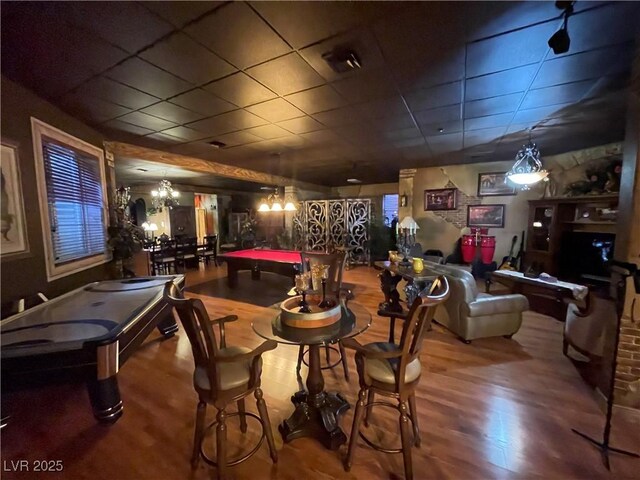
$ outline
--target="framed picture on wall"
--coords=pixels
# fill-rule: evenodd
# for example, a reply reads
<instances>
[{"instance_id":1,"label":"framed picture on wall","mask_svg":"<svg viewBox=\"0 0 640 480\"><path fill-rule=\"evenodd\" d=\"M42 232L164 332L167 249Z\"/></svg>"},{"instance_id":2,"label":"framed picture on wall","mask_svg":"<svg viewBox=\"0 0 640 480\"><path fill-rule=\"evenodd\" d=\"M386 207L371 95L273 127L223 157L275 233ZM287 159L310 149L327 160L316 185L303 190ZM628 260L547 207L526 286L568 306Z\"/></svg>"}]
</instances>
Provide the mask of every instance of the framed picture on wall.
<instances>
[{"instance_id":1,"label":"framed picture on wall","mask_svg":"<svg viewBox=\"0 0 640 480\"><path fill-rule=\"evenodd\" d=\"M21 187L17 147L14 143L2 139L1 146L0 179L1 183L0 202L0 253L2 257L27 252L28 246L25 223L23 199Z\"/></svg>"},{"instance_id":2,"label":"framed picture on wall","mask_svg":"<svg viewBox=\"0 0 640 480\"><path fill-rule=\"evenodd\" d=\"M480 173L478 179L478 196L495 196L516 195L516 187L508 181L505 172L493 172L489 173Z\"/></svg>"},{"instance_id":3,"label":"framed picture on wall","mask_svg":"<svg viewBox=\"0 0 640 480\"><path fill-rule=\"evenodd\" d=\"M467 210L467 226L472 227L504 228L505 204L494 204L492 205L468 205Z\"/></svg>"},{"instance_id":4,"label":"framed picture on wall","mask_svg":"<svg viewBox=\"0 0 640 480\"><path fill-rule=\"evenodd\" d=\"M424 191L424 211L434 211L453 210L457 209L457 188L448 188L446 189L432 189Z\"/></svg>"}]
</instances>

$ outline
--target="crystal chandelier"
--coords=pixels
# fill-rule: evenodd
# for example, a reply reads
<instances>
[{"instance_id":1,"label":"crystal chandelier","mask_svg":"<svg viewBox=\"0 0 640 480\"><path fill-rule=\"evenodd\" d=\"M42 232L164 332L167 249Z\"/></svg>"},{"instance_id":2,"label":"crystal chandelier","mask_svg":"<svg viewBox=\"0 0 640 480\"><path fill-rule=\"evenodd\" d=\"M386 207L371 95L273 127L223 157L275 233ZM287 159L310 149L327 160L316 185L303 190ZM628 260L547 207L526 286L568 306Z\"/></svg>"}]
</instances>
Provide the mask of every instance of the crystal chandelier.
<instances>
[{"instance_id":1,"label":"crystal chandelier","mask_svg":"<svg viewBox=\"0 0 640 480\"><path fill-rule=\"evenodd\" d=\"M164 179L160 181L157 189L151 191L153 205L160 213L164 207L170 208L179 205L178 197L181 195L178 191L173 189L170 181Z\"/></svg>"},{"instance_id":2,"label":"crystal chandelier","mask_svg":"<svg viewBox=\"0 0 640 480\"><path fill-rule=\"evenodd\" d=\"M284 201L284 208L283 206L283 202L280 198L277 186L274 190L274 193L269 195L268 197L261 200L258 210L260 212L270 212L293 211L298 210L291 196L287 196Z\"/></svg>"},{"instance_id":3,"label":"crystal chandelier","mask_svg":"<svg viewBox=\"0 0 640 480\"><path fill-rule=\"evenodd\" d=\"M517 152L514 165L506 174L507 178L514 183L523 186L523 189L528 189L528 186L536 183L544 179L548 176L547 170L543 169L539 151L535 143L531 142L531 134L532 128L529 133L529 141Z\"/></svg>"}]
</instances>

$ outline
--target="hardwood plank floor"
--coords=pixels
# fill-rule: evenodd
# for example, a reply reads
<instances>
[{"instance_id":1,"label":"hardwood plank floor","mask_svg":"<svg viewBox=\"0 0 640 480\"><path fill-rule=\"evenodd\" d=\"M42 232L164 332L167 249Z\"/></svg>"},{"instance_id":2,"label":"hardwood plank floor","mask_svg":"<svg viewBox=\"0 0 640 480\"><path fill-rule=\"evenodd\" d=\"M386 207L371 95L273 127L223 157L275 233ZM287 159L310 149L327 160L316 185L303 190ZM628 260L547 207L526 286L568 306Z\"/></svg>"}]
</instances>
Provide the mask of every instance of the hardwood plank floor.
<instances>
[{"instance_id":1,"label":"hardwood plank floor","mask_svg":"<svg viewBox=\"0 0 640 480\"><path fill-rule=\"evenodd\" d=\"M603 467L597 450L571 432L574 427L599 438L604 420L593 393L561 352L561 324L549 317L527 312L522 329L510 341L503 338L482 339L465 346L443 328L435 327L424 344L422 360L424 371L417 393L417 406L423 446L412 450L415 478L436 479L542 478L549 479L639 478L640 461L612 454L612 474ZM180 331L174 338L162 341L156 332L124 366L118 376L125 409L123 417L113 426L98 425L93 419L84 385L61 385L6 395L2 404L12 413L11 424L1 432L3 479L64 478L85 479L214 479L216 471L203 463L193 472L189 464L197 399L191 381L193 362L187 337ZM277 465L272 465L265 444L250 460L229 469L231 478L271 479L402 478L402 457L373 451L360 441L350 474L341 468L345 447L337 452L328 451L312 439L300 439L284 446L276 426L293 411L289 398L297 389L295 370L297 347L281 345L264 356L263 386L280 458ZM227 328L230 343L252 347L262 342L251 330L251 317L264 308L227 298L216 298L200 294L212 317L235 314L241 318ZM354 284L356 299L374 313L381 296L375 270L359 266L345 273L345 281ZM397 415L392 409L375 408L369 434L387 445L398 445ZM327 390L341 391L353 405L358 387L353 354L348 354L353 381L346 383L339 368L324 373ZM612 436L615 447L640 450L640 427L616 416ZM58 473L15 472L9 462L26 459L32 469L34 460L61 460L65 470ZM202 267L187 274L188 287L226 276L225 267ZM387 320L374 315L372 327L359 338L363 342L384 340L388 332ZM233 444L243 445L235 417L228 428ZM349 436L353 410L348 411L341 424ZM238 288L253 288L259 297L261 283L248 281ZM248 441L255 438L256 425L249 423ZM248 410L256 413L255 402L247 401ZM214 409L209 409L207 418L212 422Z\"/></svg>"}]
</instances>

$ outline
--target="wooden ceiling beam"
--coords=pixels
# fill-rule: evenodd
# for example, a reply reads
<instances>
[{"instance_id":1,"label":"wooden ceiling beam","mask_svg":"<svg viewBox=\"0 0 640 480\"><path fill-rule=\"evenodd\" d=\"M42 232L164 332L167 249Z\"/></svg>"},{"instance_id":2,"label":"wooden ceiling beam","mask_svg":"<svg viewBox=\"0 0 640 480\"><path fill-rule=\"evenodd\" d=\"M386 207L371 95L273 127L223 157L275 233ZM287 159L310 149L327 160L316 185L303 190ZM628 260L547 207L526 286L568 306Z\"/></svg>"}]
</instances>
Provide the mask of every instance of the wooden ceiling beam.
<instances>
[{"instance_id":1,"label":"wooden ceiling beam","mask_svg":"<svg viewBox=\"0 0 640 480\"><path fill-rule=\"evenodd\" d=\"M223 177L262 184L279 186L292 185L302 189L326 193L332 192L330 187L298 181L290 178L274 175L194 157L182 155L116 141L105 141L104 146L106 151L113 154L117 163L117 157L124 157L145 160L168 165L196 172L217 175Z\"/></svg>"}]
</instances>

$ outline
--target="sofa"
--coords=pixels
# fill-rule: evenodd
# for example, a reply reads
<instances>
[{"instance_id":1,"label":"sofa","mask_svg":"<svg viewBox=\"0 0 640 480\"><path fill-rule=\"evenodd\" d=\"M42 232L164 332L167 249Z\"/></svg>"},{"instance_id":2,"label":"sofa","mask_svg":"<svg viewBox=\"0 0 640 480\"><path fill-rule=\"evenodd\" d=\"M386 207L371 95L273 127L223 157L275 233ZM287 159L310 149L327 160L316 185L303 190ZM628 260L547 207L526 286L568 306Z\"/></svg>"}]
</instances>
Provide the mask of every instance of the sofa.
<instances>
[{"instance_id":1,"label":"sofa","mask_svg":"<svg viewBox=\"0 0 640 480\"><path fill-rule=\"evenodd\" d=\"M477 286L476 280L468 271L452 266L426 262L426 268L432 273L445 275L450 284L450 295L446 302L438 310L435 315L435 320L455 334L465 343L469 343L475 339L497 336L503 336L509 338L519 330L522 322L522 312L529 309L528 299L521 294L492 295L480 293Z\"/></svg>"}]
</instances>

